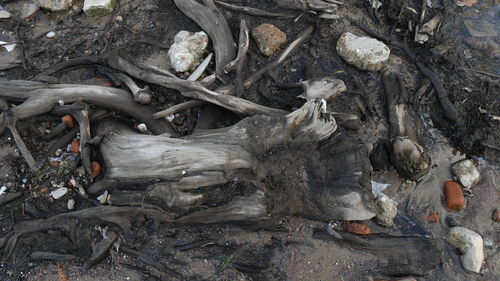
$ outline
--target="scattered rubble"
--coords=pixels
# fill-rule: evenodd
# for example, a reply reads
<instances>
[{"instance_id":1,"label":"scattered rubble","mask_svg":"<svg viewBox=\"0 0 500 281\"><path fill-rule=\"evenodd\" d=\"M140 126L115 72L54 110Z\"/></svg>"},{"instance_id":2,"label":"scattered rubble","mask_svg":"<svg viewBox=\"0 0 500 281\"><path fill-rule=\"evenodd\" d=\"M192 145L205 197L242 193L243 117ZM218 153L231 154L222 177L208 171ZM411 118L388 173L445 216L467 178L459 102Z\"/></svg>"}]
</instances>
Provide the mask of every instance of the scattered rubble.
<instances>
[{"instance_id":1,"label":"scattered rubble","mask_svg":"<svg viewBox=\"0 0 500 281\"><path fill-rule=\"evenodd\" d=\"M389 197L383 193L379 193L376 200L376 203L379 209L379 210L376 217L378 223L385 226L392 226L394 217L397 215L397 203Z\"/></svg>"},{"instance_id":2,"label":"scattered rubble","mask_svg":"<svg viewBox=\"0 0 500 281\"><path fill-rule=\"evenodd\" d=\"M208 44L208 37L206 33L202 31L200 32L194 33L186 31L180 31L174 38L174 42L168 52L170 59L171 64L174 69L178 72L184 72L193 70L199 65L205 51L206 51Z\"/></svg>"},{"instance_id":3,"label":"scattered rubble","mask_svg":"<svg viewBox=\"0 0 500 281\"><path fill-rule=\"evenodd\" d=\"M479 273L484 259L483 252L483 241L482 237L478 234L466 228L457 226L450 229L449 233L447 234L446 239L451 245L459 249L463 254L461 257L462 264L465 269L470 271Z\"/></svg>"},{"instance_id":4,"label":"scattered rubble","mask_svg":"<svg viewBox=\"0 0 500 281\"><path fill-rule=\"evenodd\" d=\"M465 200L463 192L459 184L453 181L446 181L444 185L444 191L445 201L448 208L455 211L459 211L463 209L465 205Z\"/></svg>"},{"instance_id":5,"label":"scattered rubble","mask_svg":"<svg viewBox=\"0 0 500 281\"><path fill-rule=\"evenodd\" d=\"M116 5L117 0L85 0L84 4L83 9L86 15L91 16L102 16L111 13L114 9Z\"/></svg>"},{"instance_id":6,"label":"scattered rubble","mask_svg":"<svg viewBox=\"0 0 500 281\"><path fill-rule=\"evenodd\" d=\"M336 49L339 55L346 61L362 70L377 71L381 69L389 59L390 49L382 41L368 37L359 37L348 32L343 34L342 34L337 43Z\"/></svg>"},{"instance_id":7,"label":"scattered rubble","mask_svg":"<svg viewBox=\"0 0 500 281\"><path fill-rule=\"evenodd\" d=\"M253 38L256 42L259 49L261 53L269 57L274 55L278 51L282 48L282 46L286 43L287 39L286 33L283 32L275 26L271 24L261 24L253 29L251 33Z\"/></svg>"},{"instance_id":8,"label":"scattered rubble","mask_svg":"<svg viewBox=\"0 0 500 281\"><path fill-rule=\"evenodd\" d=\"M33 2L37 5L44 9L55 12L58 12L68 10L73 4L73 0L34 0Z\"/></svg>"},{"instance_id":9,"label":"scattered rubble","mask_svg":"<svg viewBox=\"0 0 500 281\"><path fill-rule=\"evenodd\" d=\"M472 161L468 159L465 159L455 163L451 166L451 170L453 174L458 180L461 185L466 189L470 189L480 181L480 175L476 167Z\"/></svg>"}]
</instances>

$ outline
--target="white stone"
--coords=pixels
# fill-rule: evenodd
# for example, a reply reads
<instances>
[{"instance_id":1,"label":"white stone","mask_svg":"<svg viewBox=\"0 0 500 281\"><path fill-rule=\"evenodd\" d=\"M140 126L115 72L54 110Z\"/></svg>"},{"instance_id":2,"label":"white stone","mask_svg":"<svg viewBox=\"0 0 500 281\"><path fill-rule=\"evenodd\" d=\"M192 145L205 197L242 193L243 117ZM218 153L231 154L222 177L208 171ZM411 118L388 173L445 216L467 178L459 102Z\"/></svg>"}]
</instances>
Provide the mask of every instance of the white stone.
<instances>
[{"instance_id":1,"label":"white stone","mask_svg":"<svg viewBox=\"0 0 500 281\"><path fill-rule=\"evenodd\" d=\"M390 53L390 49L382 42L369 37L359 37L348 32L343 34L338 40L336 50L343 59L349 63L363 70L377 71L381 69L388 60Z\"/></svg>"},{"instance_id":2,"label":"white stone","mask_svg":"<svg viewBox=\"0 0 500 281\"><path fill-rule=\"evenodd\" d=\"M385 226L392 226L394 217L397 215L397 203L389 197L383 193L379 193L376 200L376 203L379 209L376 216L378 224L379 223Z\"/></svg>"},{"instance_id":3,"label":"white stone","mask_svg":"<svg viewBox=\"0 0 500 281\"><path fill-rule=\"evenodd\" d=\"M54 38L56 35L56 33L52 31L50 33L49 31L46 35L47 38Z\"/></svg>"},{"instance_id":4,"label":"white stone","mask_svg":"<svg viewBox=\"0 0 500 281\"><path fill-rule=\"evenodd\" d=\"M0 10L0 19L7 19L11 18L12 14L7 11L3 10Z\"/></svg>"},{"instance_id":5,"label":"white stone","mask_svg":"<svg viewBox=\"0 0 500 281\"><path fill-rule=\"evenodd\" d=\"M463 254L461 257L462 264L465 269L471 271L479 273L484 259L483 248L483 240L481 236L475 232L463 227L458 226L450 229L450 231L447 235L446 240L453 246L459 249Z\"/></svg>"},{"instance_id":6,"label":"white stone","mask_svg":"<svg viewBox=\"0 0 500 281\"><path fill-rule=\"evenodd\" d=\"M100 16L108 14L112 12L115 7L116 3L116 0L85 0L83 8L84 12L89 16Z\"/></svg>"},{"instance_id":7,"label":"white stone","mask_svg":"<svg viewBox=\"0 0 500 281\"><path fill-rule=\"evenodd\" d=\"M206 50L208 45L208 37L206 33L202 31L200 32L194 33L186 31L181 31L174 37L174 42L168 52L170 59L171 64L174 69L178 72L184 72L193 70L197 66L199 65L203 54Z\"/></svg>"},{"instance_id":8,"label":"white stone","mask_svg":"<svg viewBox=\"0 0 500 281\"><path fill-rule=\"evenodd\" d=\"M101 204L106 204L108 201L109 194L107 190L104 193L97 197L97 200L99 200Z\"/></svg>"},{"instance_id":9,"label":"white stone","mask_svg":"<svg viewBox=\"0 0 500 281\"><path fill-rule=\"evenodd\" d=\"M20 12L20 16L22 19L26 19L29 18L35 14L40 8L38 5L31 3L24 3Z\"/></svg>"},{"instance_id":10,"label":"white stone","mask_svg":"<svg viewBox=\"0 0 500 281\"><path fill-rule=\"evenodd\" d=\"M138 126L139 131L143 132L147 132L147 127L144 123L140 123Z\"/></svg>"},{"instance_id":11,"label":"white stone","mask_svg":"<svg viewBox=\"0 0 500 281\"><path fill-rule=\"evenodd\" d=\"M67 203L67 206L68 210L73 210L75 206L75 200L71 199L69 199Z\"/></svg>"},{"instance_id":12,"label":"white stone","mask_svg":"<svg viewBox=\"0 0 500 281\"><path fill-rule=\"evenodd\" d=\"M69 9L72 5L73 4L73 0L34 0L33 2L37 5L44 9L50 10L55 12L62 11Z\"/></svg>"},{"instance_id":13,"label":"white stone","mask_svg":"<svg viewBox=\"0 0 500 281\"><path fill-rule=\"evenodd\" d=\"M66 194L67 194L68 190L66 187L63 187L59 188L51 192L51 196L55 199L57 200L58 199L62 197Z\"/></svg>"},{"instance_id":14,"label":"white stone","mask_svg":"<svg viewBox=\"0 0 500 281\"><path fill-rule=\"evenodd\" d=\"M479 182L480 178L480 175L477 169L471 160L465 159L456 163L451 166L451 170L454 176L456 176L463 187L469 189Z\"/></svg>"}]
</instances>

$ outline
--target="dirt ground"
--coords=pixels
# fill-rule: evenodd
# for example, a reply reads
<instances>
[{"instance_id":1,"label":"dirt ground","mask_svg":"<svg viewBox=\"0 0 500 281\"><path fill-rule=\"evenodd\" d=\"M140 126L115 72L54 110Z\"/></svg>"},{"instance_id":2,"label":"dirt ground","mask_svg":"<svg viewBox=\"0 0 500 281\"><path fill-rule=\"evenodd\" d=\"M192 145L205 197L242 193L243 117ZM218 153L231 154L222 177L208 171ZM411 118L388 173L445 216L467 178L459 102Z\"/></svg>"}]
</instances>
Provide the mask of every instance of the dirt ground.
<instances>
[{"instance_id":1,"label":"dirt ground","mask_svg":"<svg viewBox=\"0 0 500 281\"><path fill-rule=\"evenodd\" d=\"M438 12L445 15L444 23L425 45L410 45L419 59L436 72L458 110L461 124L457 125L446 119L435 95L425 95L419 109L430 129L427 133L431 141L423 144L429 149L434 164L426 184L405 181L399 178L395 170L373 173L372 181L392 184L385 192L399 203L395 227L385 228L366 221L374 233L403 234L416 234L403 229L409 223L415 225L426 235L436 238L443 247L442 264L426 276L413 276L418 280L500 280L500 223L491 220L493 210L500 207L500 134L499 121L492 120L489 116L500 116L500 50L500 35L488 39L495 43L489 48L472 47L464 42L471 36L463 26L464 19L479 18L500 25L500 3L496 0L485 0L472 7L456 7L454 1L436 1L436 8L428 9L426 21ZM377 277L396 279L381 274L379 269L390 264L378 256L353 249L344 243L318 240L311 237L314 231L325 228L326 223L292 216L285 216L275 220L273 228L257 229L250 224L182 225L158 224L151 220L135 227L136 237L131 246L164 265L193 280L372 280ZM65 60L82 56L100 56L112 50L136 62L164 68L168 65L167 53L176 33L181 30L200 31L198 26L178 10L171 0L120 0L112 14L101 17L88 17L82 11L83 1L76 0L73 9L58 13L43 11L26 20L12 19L0 21L1 34L21 43L11 53L0 48L0 66L15 64L19 66L0 71L1 80L30 79L48 67ZM361 71L342 60L335 50L337 40L343 32L365 35L347 17L365 25L382 34L388 34L394 22L384 17L379 25L370 16L365 1L346 0L335 13L340 19L322 19L312 13L293 12L299 19L278 19L253 16L220 8L237 39L240 19L244 18L251 29L262 23L272 23L286 33L289 42L310 25L315 26L311 37L283 63L244 93L243 98L267 106L289 110L298 109L304 102L296 98L301 91L281 88L276 85L324 77L335 77L344 81L349 91L335 98L330 105L332 111L357 114L362 120L362 126L357 133L358 138L370 145L388 137L385 96L380 72ZM73 179L86 188L93 181L82 175L76 167L64 175L51 167L46 153L53 141L41 140L46 131L56 125L59 118L45 115L18 122L18 130L35 158L43 167L40 175L33 174L20 154L12 137L7 131L0 135L0 186L6 186L10 192L22 191L21 197L0 207L0 237L6 236L18 222L34 219L25 211L23 203L30 202L46 214L67 212L66 203L69 198L76 200L76 210L92 206L92 202L79 197L75 188L62 198L54 201L40 191L45 187L53 191L59 183L66 183ZM118 244L104 261L89 269L83 268L84 259L60 263L69 280L172 280L139 262L135 256L121 251ZM467 200L467 207L461 212L449 211L443 204L442 183L452 178L448 168L450 164L465 157L474 159L482 178ZM459 256L443 239L448 229L446 217L452 217L460 224L480 234L485 242L485 261L480 274L468 273L461 266ZM21 240L12 258L0 264L0 280L60 280L55 262L29 260L33 244ZM174 126L180 134L189 134L198 122L212 128L230 125L242 119L228 111L219 109L217 120L203 120L207 110L195 109L179 113ZM388 68L400 73L408 93L414 93L421 85L424 77L416 66L400 51L392 48ZM57 74L57 83L94 84L103 82L99 78L106 77L97 66L63 71ZM187 100L175 91L151 85L154 92L153 106L160 110ZM272 60L261 55L252 40L247 65L243 74L245 78ZM234 261L267 268L264 272L252 273L239 271L231 267L221 268L223 261L234 255ZM419 16L406 9L394 31L395 38L404 39L408 34L407 20L418 21ZM213 239L216 244L183 252L175 251L173 247L205 239ZM240 1L246 5L274 12L283 11L270 0ZM59 241L52 241L48 232L29 238L40 249ZM4 8L15 15L26 1L0 1ZM437 224L421 219L434 211L441 217ZM421 1L401 1L419 11ZM401 7L391 1L381 1L387 6L394 4L398 12ZM364 106L372 102L374 111L370 114ZM57 34L53 39L44 35L51 30ZM216 69L212 62L207 71L212 74ZM365 93L365 99L358 93Z\"/></svg>"}]
</instances>

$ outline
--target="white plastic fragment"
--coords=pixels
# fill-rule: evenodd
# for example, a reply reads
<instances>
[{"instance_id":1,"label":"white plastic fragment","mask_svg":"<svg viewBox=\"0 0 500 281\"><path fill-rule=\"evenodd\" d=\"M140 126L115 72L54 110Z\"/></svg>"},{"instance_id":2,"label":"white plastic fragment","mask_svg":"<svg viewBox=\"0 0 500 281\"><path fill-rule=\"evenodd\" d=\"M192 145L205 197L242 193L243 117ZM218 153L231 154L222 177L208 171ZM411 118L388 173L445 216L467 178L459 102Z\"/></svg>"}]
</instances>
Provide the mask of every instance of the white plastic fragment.
<instances>
[{"instance_id":1,"label":"white plastic fragment","mask_svg":"<svg viewBox=\"0 0 500 281\"><path fill-rule=\"evenodd\" d=\"M51 192L51 196L56 200L62 197L66 194L67 194L68 190L66 187L61 187Z\"/></svg>"},{"instance_id":2,"label":"white plastic fragment","mask_svg":"<svg viewBox=\"0 0 500 281\"><path fill-rule=\"evenodd\" d=\"M199 65L203 54L206 50L208 45L208 37L206 33L202 31L200 32L194 33L182 30L177 34L174 39L174 43L169 50L168 54L169 54L171 64L174 69L178 72L184 72L193 70L197 66Z\"/></svg>"},{"instance_id":3,"label":"white plastic fragment","mask_svg":"<svg viewBox=\"0 0 500 281\"><path fill-rule=\"evenodd\" d=\"M67 206L68 210L73 210L75 206L75 202L74 199L69 199L67 203Z\"/></svg>"},{"instance_id":4,"label":"white plastic fragment","mask_svg":"<svg viewBox=\"0 0 500 281\"><path fill-rule=\"evenodd\" d=\"M54 38L56 35L56 33L52 31L51 31L47 33L46 36L48 38Z\"/></svg>"},{"instance_id":5,"label":"white plastic fragment","mask_svg":"<svg viewBox=\"0 0 500 281\"><path fill-rule=\"evenodd\" d=\"M321 108L320 106L321 113L326 114L327 112L327 103L325 99L321 99Z\"/></svg>"},{"instance_id":6,"label":"white plastic fragment","mask_svg":"<svg viewBox=\"0 0 500 281\"><path fill-rule=\"evenodd\" d=\"M6 193L7 189L7 187L6 186L2 186L0 189L0 195L2 195Z\"/></svg>"},{"instance_id":7,"label":"white plastic fragment","mask_svg":"<svg viewBox=\"0 0 500 281\"><path fill-rule=\"evenodd\" d=\"M0 41L0 45L4 48L9 52L13 51L16 45L17 44L8 44L9 42Z\"/></svg>"},{"instance_id":8,"label":"white plastic fragment","mask_svg":"<svg viewBox=\"0 0 500 281\"><path fill-rule=\"evenodd\" d=\"M384 190L390 186L390 184L379 183L374 181L371 181L372 188L372 192L376 198L379 194Z\"/></svg>"}]
</instances>

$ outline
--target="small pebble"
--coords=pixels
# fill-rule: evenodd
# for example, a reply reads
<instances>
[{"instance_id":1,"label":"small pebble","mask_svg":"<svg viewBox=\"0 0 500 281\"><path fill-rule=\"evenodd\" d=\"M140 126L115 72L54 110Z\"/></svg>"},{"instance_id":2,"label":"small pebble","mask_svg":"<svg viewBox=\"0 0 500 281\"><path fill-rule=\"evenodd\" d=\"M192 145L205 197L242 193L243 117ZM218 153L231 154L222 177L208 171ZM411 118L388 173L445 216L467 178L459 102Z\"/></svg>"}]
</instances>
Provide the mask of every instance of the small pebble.
<instances>
[{"instance_id":1,"label":"small pebble","mask_svg":"<svg viewBox=\"0 0 500 281\"><path fill-rule=\"evenodd\" d=\"M118 22L122 22L123 21L123 17L120 15L119 15L115 17L115 20Z\"/></svg>"},{"instance_id":2,"label":"small pebble","mask_svg":"<svg viewBox=\"0 0 500 281\"><path fill-rule=\"evenodd\" d=\"M85 189L81 186L78 188L80 194L83 195L87 194L86 193Z\"/></svg>"},{"instance_id":3,"label":"small pebble","mask_svg":"<svg viewBox=\"0 0 500 281\"><path fill-rule=\"evenodd\" d=\"M371 232L370 228L366 225L362 223L358 223L352 222L348 223L344 222L346 223L342 223L342 227L345 232L347 232L362 235L367 235L371 233Z\"/></svg>"},{"instance_id":4,"label":"small pebble","mask_svg":"<svg viewBox=\"0 0 500 281\"><path fill-rule=\"evenodd\" d=\"M492 217L493 221L498 222L500 222L500 209L495 209L492 215Z\"/></svg>"},{"instance_id":5,"label":"small pebble","mask_svg":"<svg viewBox=\"0 0 500 281\"><path fill-rule=\"evenodd\" d=\"M446 217L446 222L449 227L453 227L461 225L453 218L451 217Z\"/></svg>"},{"instance_id":6,"label":"small pebble","mask_svg":"<svg viewBox=\"0 0 500 281\"><path fill-rule=\"evenodd\" d=\"M0 19L7 19L11 18L12 15L8 11L2 10L0 12Z\"/></svg>"},{"instance_id":7,"label":"small pebble","mask_svg":"<svg viewBox=\"0 0 500 281\"><path fill-rule=\"evenodd\" d=\"M73 199L69 199L67 203L67 206L68 210L73 210L75 206L75 201Z\"/></svg>"},{"instance_id":8,"label":"small pebble","mask_svg":"<svg viewBox=\"0 0 500 281\"><path fill-rule=\"evenodd\" d=\"M60 156L62 153L63 152L62 149L57 149L55 153L56 156Z\"/></svg>"},{"instance_id":9,"label":"small pebble","mask_svg":"<svg viewBox=\"0 0 500 281\"><path fill-rule=\"evenodd\" d=\"M175 118L174 114L169 114L165 116L165 118L168 122L172 122Z\"/></svg>"},{"instance_id":10,"label":"small pebble","mask_svg":"<svg viewBox=\"0 0 500 281\"><path fill-rule=\"evenodd\" d=\"M144 132L142 133L147 132L147 127L144 123L140 123L142 124L139 124L137 128L140 130L138 131Z\"/></svg>"},{"instance_id":11,"label":"small pebble","mask_svg":"<svg viewBox=\"0 0 500 281\"><path fill-rule=\"evenodd\" d=\"M49 31L46 35L47 38L54 38L56 35L56 33L52 31L50 33Z\"/></svg>"}]
</instances>

